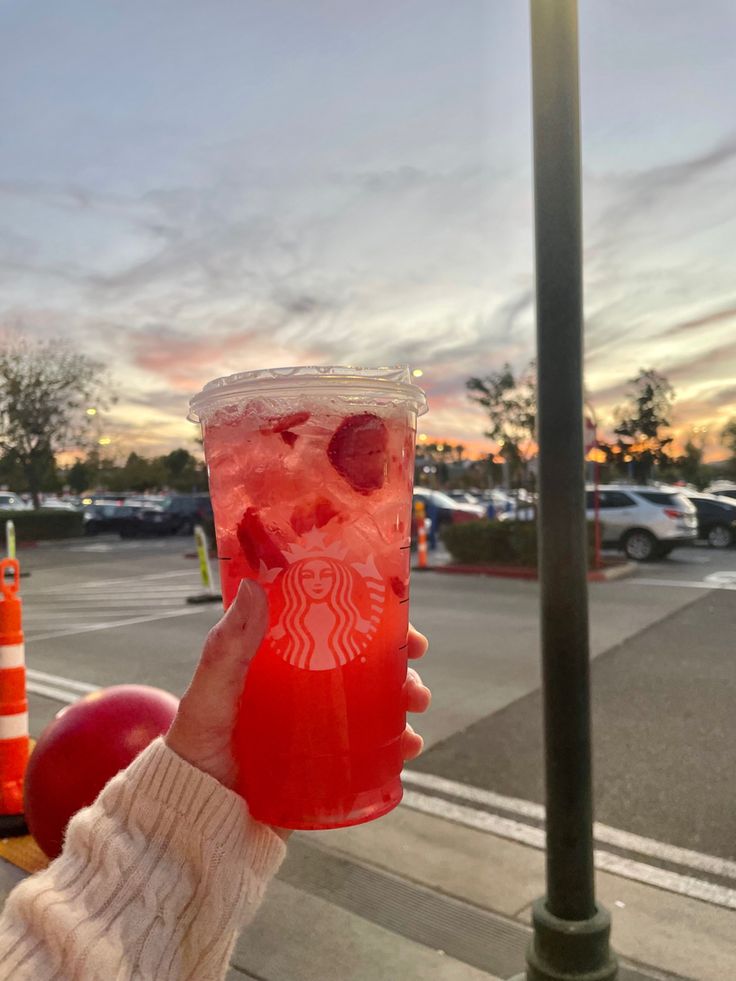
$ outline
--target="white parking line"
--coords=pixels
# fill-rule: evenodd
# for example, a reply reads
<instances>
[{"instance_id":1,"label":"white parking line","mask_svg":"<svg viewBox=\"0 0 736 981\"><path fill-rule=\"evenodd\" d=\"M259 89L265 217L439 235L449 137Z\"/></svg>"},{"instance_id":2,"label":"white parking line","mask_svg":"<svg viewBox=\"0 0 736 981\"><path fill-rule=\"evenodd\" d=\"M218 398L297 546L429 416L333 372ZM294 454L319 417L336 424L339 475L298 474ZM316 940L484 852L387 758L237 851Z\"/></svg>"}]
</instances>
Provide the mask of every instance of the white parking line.
<instances>
[{"instance_id":1,"label":"white parking line","mask_svg":"<svg viewBox=\"0 0 736 981\"><path fill-rule=\"evenodd\" d=\"M74 589L77 590L92 587L126 584L133 584L141 582L148 582L152 580L159 580L187 576L191 578L196 578L196 574L191 570L173 572L136 575L113 579L103 580L96 579L72 584ZM44 593L57 592L68 592L70 588L70 584L49 587Z\"/></svg>"},{"instance_id":2,"label":"white parking line","mask_svg":"<svg viewBox=\"0 0 736 981\"><path fill-rule=\"evenodd\" d=\"M89 599L126 598L152 595L159 597L177 597L197 588L197 583L193 580L192 582L173 587L154 587L148 588L146 583L133 588L128 587L115 589L106 587L100 590L86 589L79 591L70 589L65 592L29 593L23 599L29 599L31 605L37 601L60 603L65 603Z\"/></svg>"},{"instance_id":3,"label":"white parking line","mask_svg":"<svg viewBox=\"0 0 736 981\"><path fill-rule=\"evenodd\" d=\"M68 586L63 590L49 589L38 595L52 595L59 598L63 598L67 595L106 594L114 595L121 594L136 594L144 590L150 590L159 593L174 593L186 589L193 583L198 581L199 577L191 577L191 582L161 583L148 581L121 583L98 583L93 585L85 584L75 584Z\"/></svg>"},{"instance_id":4,"label":"white parking line","mask_svg":"<svg viewBox=\"0 0 736 981\"><path fill-rule=\"evenodd\" d=\"M31 681L27 681L27 691L55 701L59 701L67 704L71 704L83 697L82 693L76 692L37 682Z\"/></svg>"},{"instance_id":5,"label":"white parking line","mask_svg":"<svg viewBox=\"0 0 736 981\"><path fill-rule=\"evenodd\" d=\"M89 693L98 690L98 686L76 681L52 674L32 669L26 669L26 675L27 679L37 682L47 682L53 684L59 685L83 694Z\"/></svg>"},{"instance_id":6,"label":"white parking line","mask_svg":"<svg viewBox=\"0 0 736 981\"><path fill-rule=\"evenodd\" d=\"M26 683L27 691L50 699L68 704L72 704L86 695L99 690L97 686L32 669L26 669Z\"/></svg>"},{"instance_id":7,"label":"white parking line","mask_svg":"<svg viewBox=\"0 0 736 981\"><path fill-rule=\"evenodd\" d=\"M68 629L37 635L30 637L33 643L46 640L110 629L152 622L165 619L196 614L204 611L208 607L200 606L183 607L179 610L165 612L151 616L131 618L89 625L81 628Z\"/></svg>"},{"instance_id":8,"label":"white parking line","mask_svg":"<svg viewBox=\"0 0 736 981\"><path fill-rule=\"evenodd\" d=\"M651 579L644 578L633 578L627 581L623 579L619 581L628 585L637 586L643 585L652 586L688 588L714 591L727 590L736 590L736 584L729 584L714 582L679 580Z\"/></svg>"},{"instance_id":9,"label":"white parking line","mask_svg":"<svg viewBox=\"0 0 736 981\"><path fill-rule=\"evenodd\" d=\"M68 609L81 610L90 607L94 610L99 610L102 605L105 609L117 606L143 606L147 605L166 606L170 609L178 601L183 603L187 596L191 593L196 592L196 587L192 586L190 590L178 597L144 596L130 596L119 599L101 596L88 596L83 599L74 599L67 602L61 597L54 597L52 601L44 600L43 606L47 609L70 610Z\"/></svg>"},{"instance_id":10,"label":"white parking line","mask_svg":"<svg viewBox=\"0 0 736 981\"><path fill-rule=\"evenodd\" d=\"M736 909L736 890L639 862L597 849L594 853L595 868L629 879L730 909ZM545 836L541 829L504 817L412 791L405 791L402 803L412 809L527 845L541 850L545 848Z\"/></svg>"},{"instance_id":11,"label":"white parking line","mask_svg":"<svg viewBox=\"0 0 736 981\"><path fill-rule=\"evenodd\" d=\"M736 881L736 862L672 845L595 822L594 835L596 841L697 871L709 873ZM501 809L517 815L540 821L545 820L545 808L540 804L516 798L503 796L497 793L421 772L405 770L402 775L402 781L407 784L452 795L467 801Z\"/></svg>"}]
</instances>

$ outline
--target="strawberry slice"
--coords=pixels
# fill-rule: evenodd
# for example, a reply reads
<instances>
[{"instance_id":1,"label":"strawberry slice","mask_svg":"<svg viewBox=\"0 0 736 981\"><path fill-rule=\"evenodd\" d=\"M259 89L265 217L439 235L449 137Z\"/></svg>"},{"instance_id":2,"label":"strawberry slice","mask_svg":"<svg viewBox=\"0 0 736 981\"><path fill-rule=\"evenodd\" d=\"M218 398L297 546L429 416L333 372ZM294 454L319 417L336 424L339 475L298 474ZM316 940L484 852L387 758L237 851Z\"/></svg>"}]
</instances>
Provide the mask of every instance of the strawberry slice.
<instances>
[{"instance_id":1,"label":"strawberry slice","mask_svg":"<svg viewBox=\"0 0 736 981\"><path fill-rule=\"evenodd\" d=\"M391 586L394 592L400 600L404 598L406 591L406 584L400 577L392 576L390 582Z\"/></svg>"},{"instance_id":2,"label":"strawberry slice","mask_svg":"<svg viewBox=\"0 0 736 981\"><path fill-rule=\"evenodd\" d=\"M275 433L280 433L287 430L291 430L300 425L304 424L310 417L311 413L304 411L287 415L275 420L270 430Z\"/></svg>"},{"instance_id":3,"label":"strawberry slice","mask_svg":"<svg viewBox=\"0 0 736 981\"><path fill-rule=\"evenodd\" d=\"M292 448L298 438L298 434L291 431L296 427L305 423L311 416L311 412L301 411L278 417L273 417L268 420L268 424L260 428L260 432L265 435L275 434L279 434L285 443Z\"/></svg>"},{"instance_id":4,"label":"strawberry slice","mask_svg":"<svg viewBox=\"0 0 736 981\"><path fill-rule=\"evenodd\" d=\"M331 464L353 489L362 494L370 494L384 485L387 462L388 431L382 419L373 413L360 413L344 418L332 436L328 446L327 453Z\"/></svg>"},{"instance_id":5,"label":"strawberry slice","mask_svg":"<svg viewBox=\"0 0 736 981\"><path fill-rule=\"evenodd\" d=\"M269 568L277 567L286 568L288 564L287 560L264 524L255 508L249 507L244 513L242 518L237 527L237 535L239 543L250 565L255 572L259 572L261 561Z\"/></svg>"},{"instance_id":6,"label":"strawberry slice","mask_svg":"<svg viewBox=\"0 0 736 981\"><path fill-rule=\"evenodd\" d=\"M297 535L302 535L315 528L321 528L339 514L330 501L323 497L319 497L314 500L298 505L294 510L290 519L291 526Z\"/></svg>"}]
</instances>

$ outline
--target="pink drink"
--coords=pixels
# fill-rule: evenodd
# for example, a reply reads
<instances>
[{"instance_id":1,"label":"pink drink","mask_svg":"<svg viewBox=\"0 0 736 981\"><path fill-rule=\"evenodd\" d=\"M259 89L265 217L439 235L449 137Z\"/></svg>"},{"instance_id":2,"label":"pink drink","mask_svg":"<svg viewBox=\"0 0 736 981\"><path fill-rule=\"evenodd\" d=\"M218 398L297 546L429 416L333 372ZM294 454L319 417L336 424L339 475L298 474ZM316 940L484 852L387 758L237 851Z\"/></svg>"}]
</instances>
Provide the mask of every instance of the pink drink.
<instances>
[{"instance_id":1,"label":"pink drink","mask_svg":"<svg viewBox=\"0 0 736 981\"><path fill-rule=\"evenodd\" d=\"M191 404L202 424L215 520L224 603L229 606L243 577L258 579L269 598L269 630L249 670L234 745L241 769L238 787L256 819L281 827L315 829L361 823L386 813L401 800L401 738L405 724L406 637L408 625L411 505L416 417L426 407L423 393L410 383L408 369L301 368L247 373L212 382Z\"/></svg>"}]
</instances>

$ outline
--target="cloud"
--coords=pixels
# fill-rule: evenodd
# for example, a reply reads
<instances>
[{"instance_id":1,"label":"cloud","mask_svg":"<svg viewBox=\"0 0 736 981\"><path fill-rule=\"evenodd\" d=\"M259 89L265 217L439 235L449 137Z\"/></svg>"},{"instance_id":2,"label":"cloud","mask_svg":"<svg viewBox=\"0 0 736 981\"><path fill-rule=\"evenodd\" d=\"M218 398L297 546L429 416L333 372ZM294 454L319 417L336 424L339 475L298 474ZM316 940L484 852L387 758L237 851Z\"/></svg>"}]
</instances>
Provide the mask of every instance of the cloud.
<instances>
[{"instance_id":1,"label":"cloud","mask_svg":"<svg viewBox=\"0 0 736 981\"><path fill-rule=\"evenodd\" d=\"M689 332L694 329L727 322L736 318L736 305L730 305L728 307L709 312L699 316L668 327L667 333L672 336L685 332Z\"/></svg>"},{"instance_id":2,"label":"cloud","mask_svg":"<svg viewBox=\"0 0 736 981\"><path fill-rule=\"evenodd\" d=\"M259 171L230 164L227 177L214 175L211 182L115 193L62 183L4 182L4 197L25 203L17 215L34 215L33 221L12 223L4 244L4 274L16 293L2 320L16 329L65 333L108 358L131 405L161 409L179 419L180 401L212 377L250 367L304 363L410 363L422 368L432 410L426 424L456 437L482 433L484 419L466 402L465 379L499 369L507 360L520 369L535 352L528 174L500 174L479 163L444 169L410 166L335 172ZM731 270L721 243L736 142L728 139L707 152L638 173L592 175L587 184L590 203L586 275L586 365L588 385L603 414L624 397L625 381L643 364L662 368L680 383L696 375L708 379L736 364L736 353L721 335L734 313ZM72 255L61 244L78 238ZM695 338L709 350L692 352Z\"/></svg>"}]
</instances>

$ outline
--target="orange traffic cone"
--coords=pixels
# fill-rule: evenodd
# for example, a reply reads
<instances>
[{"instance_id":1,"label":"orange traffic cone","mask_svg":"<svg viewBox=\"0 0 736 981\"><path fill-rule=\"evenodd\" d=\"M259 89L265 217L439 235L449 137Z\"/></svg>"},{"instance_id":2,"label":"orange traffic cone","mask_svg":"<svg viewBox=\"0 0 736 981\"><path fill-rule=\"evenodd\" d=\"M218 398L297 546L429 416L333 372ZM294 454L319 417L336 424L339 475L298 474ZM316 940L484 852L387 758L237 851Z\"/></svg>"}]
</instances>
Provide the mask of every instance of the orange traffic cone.
<instances>
[{"instance_id":1,"label":"orange traffic cone","mask_svg":"<svg viewBox=\"0 0 736 981\"><path fill-rule=\"evenodd\" d=\"M26 692L24 637L22 630L21 600L18 596L20 571L16 559L3 559L0 563L0 588L3 597L0 603L0 837L23 834L27 832L23 811L23 785L29 754L28 707ZM6 580L7 573L12 573L12 578Z\"/></svg>"}]
</instances>

